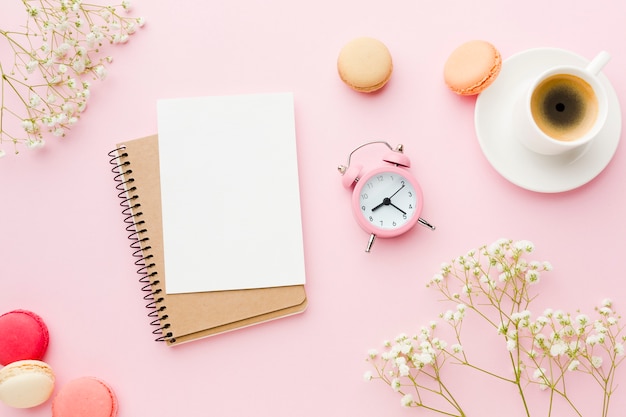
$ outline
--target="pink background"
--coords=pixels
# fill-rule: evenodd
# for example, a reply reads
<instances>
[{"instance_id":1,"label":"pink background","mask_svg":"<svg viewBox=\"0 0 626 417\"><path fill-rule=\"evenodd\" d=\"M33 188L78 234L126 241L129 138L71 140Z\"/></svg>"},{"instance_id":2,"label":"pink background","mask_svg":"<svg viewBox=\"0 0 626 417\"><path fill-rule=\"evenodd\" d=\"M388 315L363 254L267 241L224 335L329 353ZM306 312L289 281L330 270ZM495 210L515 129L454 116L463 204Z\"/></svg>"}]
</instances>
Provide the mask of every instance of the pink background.
<instances>
[{"instance_id":1,"label":"pink background","mask_svg":"<svg viewBox=\"0 0 626 417\"><path fill-rule=\"evenodd\" d=\"M400 408L400 397L381 383L363 383L366 351L401 332L412 333L446 308L425 285L442 263L474 247L505 237L534 241L537 259L551 261L555 270L543 278L537 314L545 307L590 311L605 297L613 297L617 308L626 311L623 270L626 241L626 152L622 143L609 166L592 182L571 192L543 195L521 189L501 177L484 158L474 132L474 97L461 98L448 91L442 81L442 66L453 48L470 39L487 39L499 48L504 58L533 47L560 47L590 58L603 48L614 56L604 71L622 102L626 99L625 4L619 0L592 2L585 0L470 1L362 0L296 2L292 0L175 2L134 0L134 14L146 17L147 25L126 45L109 50L114 57L107 79L93 87L89 109L67 138L49 141L43 151L9 155L0 161L3 188L0 248L0 309L26 308L39 313L48 323L52 339L45 360L56 369L57 389L69 380L84 375L100 376L114 386L120 401L119 416L408 416L426 412ZM295 94L309 306L304 314L172 348L154 342L122 221L107 154L117 142L156 133L156 100L162 97L291 91ZM351 217L349 192L343 189L336 168L356 145L376 138L403 144L423 187L425 202L422 216L438 227L434 233L420 227L397 239L377 241L370 255L363 252L368 237ZM351 91L338 79L335 64L338 51L349 39L364 35L374 36L388 45L395 64L392 80L379 94L365 95ZM472 415L521 417L522 410L513 390L490 381L483 384L458 377ZM50 402L30 410L12 410L0 404L0 416L50 416ZM4 0L0 23L24 18L21 2ZM613 416L619 416L626 405L625 369L618 373L622 384L613 400ZM589 395L584 415L598 416L598 396ZM488 357L504 347L485 341L482 351ZM181 140L181 146L193 152L193 145Z\"/></svg>"}]
</instances>

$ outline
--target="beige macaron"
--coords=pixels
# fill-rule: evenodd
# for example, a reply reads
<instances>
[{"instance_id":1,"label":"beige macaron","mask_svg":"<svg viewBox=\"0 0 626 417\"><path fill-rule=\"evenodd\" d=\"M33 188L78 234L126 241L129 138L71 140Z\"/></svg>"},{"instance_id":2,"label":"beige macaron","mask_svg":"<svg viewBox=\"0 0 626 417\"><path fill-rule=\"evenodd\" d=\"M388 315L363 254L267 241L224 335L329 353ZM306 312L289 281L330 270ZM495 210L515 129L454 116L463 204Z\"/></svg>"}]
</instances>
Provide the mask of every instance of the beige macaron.
<instances>
[{"instance_id":1,"label":"beige macaron","mask_svg":"<svg viewBox=\"0 0 626 417\"><path fill-rule=\"evenodd\" d=\"M28 408L37 406L48 400L52 393L54 388L55 377L53 372L49 365L41 361L35 360L22 360L11 363L0 370L0 401L11 407L18 408Z\"/></svg>"},{"instance_id":2,"label":"beige macaron","mask_svg":"<svg viewBox=\"0 0 626 417\"><path fill-rule=\"evenodd\" d=\"M387 83L391 76L393 69L391 54L385 44L378 40L370 37L359 37L348 42L341 50L337 62L337 67L340 78L350 87L357 91L367 93L377 91Z\"/></svg>"}]
</instances>

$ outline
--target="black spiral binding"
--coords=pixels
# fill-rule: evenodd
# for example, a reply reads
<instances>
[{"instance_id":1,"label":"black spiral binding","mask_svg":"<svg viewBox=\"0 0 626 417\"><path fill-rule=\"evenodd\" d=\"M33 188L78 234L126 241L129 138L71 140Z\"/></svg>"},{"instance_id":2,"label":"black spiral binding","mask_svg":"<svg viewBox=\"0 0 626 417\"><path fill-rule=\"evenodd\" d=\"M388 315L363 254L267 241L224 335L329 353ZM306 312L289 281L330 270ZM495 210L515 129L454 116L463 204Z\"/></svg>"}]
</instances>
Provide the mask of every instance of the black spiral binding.
<instances>
[{"instance_id":1,"label":"black spiral binding","mask_svg":"<svg viewBox=\"0 0 626 417\"><path fill-rule=\"evenodd\" d=\"M126 225L126 230L129 234L127 239L131 240L130 246L134 251L132 255L136 259L134 263L138 268L136 272L140 275L139 282L144 286L140 289L146 293L143 298L147 302L146 306L150 311L147 316L152 319L150 325L156 327L152 333L157 336L156 341L168 341L173 344L176 340L171 331L166 330L170 328L170 324L166 322L168 315L163 313L166 309L164 303L164 298L159 296L161 289L154 289L154 285L159 284L158 272L153 270L155 264L152 260L153 256L150 252L149 239L145 225L145 221L141 219L142 213L140 209L141 205L138 201L137 189L133 184L132 170L129 161L125 159L128 155L126 148L122 146L109 152L110 162L113 166L112 171L115 175L114 179L117 183L118 196L121 200L119 205L123 208L122 213L125 217L123 221Z\"/></svg>"}]
</instances>

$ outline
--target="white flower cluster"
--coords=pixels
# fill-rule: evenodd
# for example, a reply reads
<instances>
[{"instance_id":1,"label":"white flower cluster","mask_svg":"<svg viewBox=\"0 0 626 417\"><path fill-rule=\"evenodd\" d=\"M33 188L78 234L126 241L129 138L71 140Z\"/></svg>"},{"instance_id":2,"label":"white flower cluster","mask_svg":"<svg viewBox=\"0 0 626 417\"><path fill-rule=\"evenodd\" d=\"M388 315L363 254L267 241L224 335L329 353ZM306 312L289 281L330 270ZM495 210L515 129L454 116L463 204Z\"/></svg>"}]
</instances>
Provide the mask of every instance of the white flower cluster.
<instances>
[{"instance_id":1,"label":"white flower cluster","mask_svg":"<svg viewBox=\"0 0 626 417\"><path fill-rule=\"evenodd\" d=\"M126 0L115 6L100 5L80 0L23 0L27 14L27 22L23 29L13 31L0 28L0 48L13 51L13 63L0 63L1 90L0 121L0 145L13 144L15 153L19 153L19 145L25 145L28 149L44 146L44 135L64 136L69 128L77 122L91 94L91 81L104 79L107 74L107 67L112 61L112 57L104 54L104 46L126 43L131 35L144 25L144 19L120 14L117 9L122 9L124 14L130 10L130 2ZM6 152L0 148L0 156ZM13 108L17 102L19 109Z\"/></svg>"},{"instance_id":2,"label":"white flower cluster","mask_svg":"<svg viewBox=\"0 0 626 417\"><path fill-rule=\"evenodd\" d=\"M579 313L574 316L568 313L548 309L534 321L529 319L515 324L521 340L519 350L529 358L530 367L535 369L530 380L538 383L542 389L551 389L564 392L564 372L580 371L590 374L599 381L605 390L611 387L607 372L611 372L623 360L626 335L622 334L623 327L619 322L619 316L612 310L612 302L607 299L596 310L598 317L593 321L588 315ZM609 365L607 371L601 367L606 361ZM524 370L525 362L519 368ZM548 366L548 372L544 366Z\"/></svg>"},{"instance_id":3,"label":"white flower cluster","mask_svg":"<svg viewBox=\"0 0 626 417\"><path fill-rule=\"evenodd\" d=\"M426 408L448 415L465 416L463 410L443 381L442 367L450 361L516 385L527 415L530 416L525 390L533 384L565 399L564 403L580 415L575 400L567 397L566 382L575 375L587 375L600 386L603 392L601 417L608 417L610 397L616 387L615 371L624 359L625 331L611 301L606 299L596 308L594 318L580 312L572 314L550 308L535 318L529 307L536 294L532 293L544 272L552 270L550 263L526 259L535 250L532 242L501 239L441 265L440 271L427 284L441 293L455 308L441 313L440 317L452 332L454 343L450 344L434 335L438 322L431 322L416 336L399 335L392 343L386 342L383 354L371 349L368 359L376 371L376 376L367 371L366 380L380 379L402 395L401 405ZM465 318L470 313L486 322L501 337L504 347L495 347L511 365L514 376L498 374L497 369L483 369L471 362L471 348L460 343ZM452 409L440 409L427 402L425 393L437 393Z\"/></svg>"},{"instance_id":4,"label":"white flower cluster","mask_svg":"<svg viewBox=\"0 0 626 417\"><path fill-rule=\"evenodd\" d=\"M374 362L377 373L376 377L368 370L363 377L367 380L378 378L383 380L395 391L402 395L401 404L406 407L423 405L415 400L413 395L407 390L414 390L417 398L421 398L419 390L427 390L436 389L430 384L441 385L441 381L433 378L447 358L453 357L459 360L463 349L459 342L449 346L445 340L434 336L434 332L437 327L437 321L431 321L428 326L423 326L418 334L410 337L406 334L400 334L393 341L385 341L383 345L385 349L381 354L375 349L371 349L368 353L368 361ZM460 304L458 309L451 315L456 315L458 320L462 320L460 312L465 310ZM443 396L449 396L448 400L454 403L454 399L449 392Z\"/></svg>"}]
</instances>

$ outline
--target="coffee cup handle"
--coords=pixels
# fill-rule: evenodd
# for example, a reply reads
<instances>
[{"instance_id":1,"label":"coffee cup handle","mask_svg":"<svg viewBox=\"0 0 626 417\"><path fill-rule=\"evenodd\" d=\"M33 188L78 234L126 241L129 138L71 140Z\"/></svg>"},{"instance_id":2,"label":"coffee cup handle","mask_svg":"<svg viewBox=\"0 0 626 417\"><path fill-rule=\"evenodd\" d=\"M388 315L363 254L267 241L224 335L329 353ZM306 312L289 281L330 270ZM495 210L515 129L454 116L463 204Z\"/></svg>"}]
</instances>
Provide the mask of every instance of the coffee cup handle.
<instances>
[{"instance_id":1,"label":"coffee cup handle","mask_svg":"<svg viewBox=\"0 0 626 417\"><path fill-rule=\"evenodd\" d=\"M598 75L603 68L608 62L611 58L610 54L606 51L602 51L586 66L586 71L593 75Z\"/></svg>"}]
</instances>

